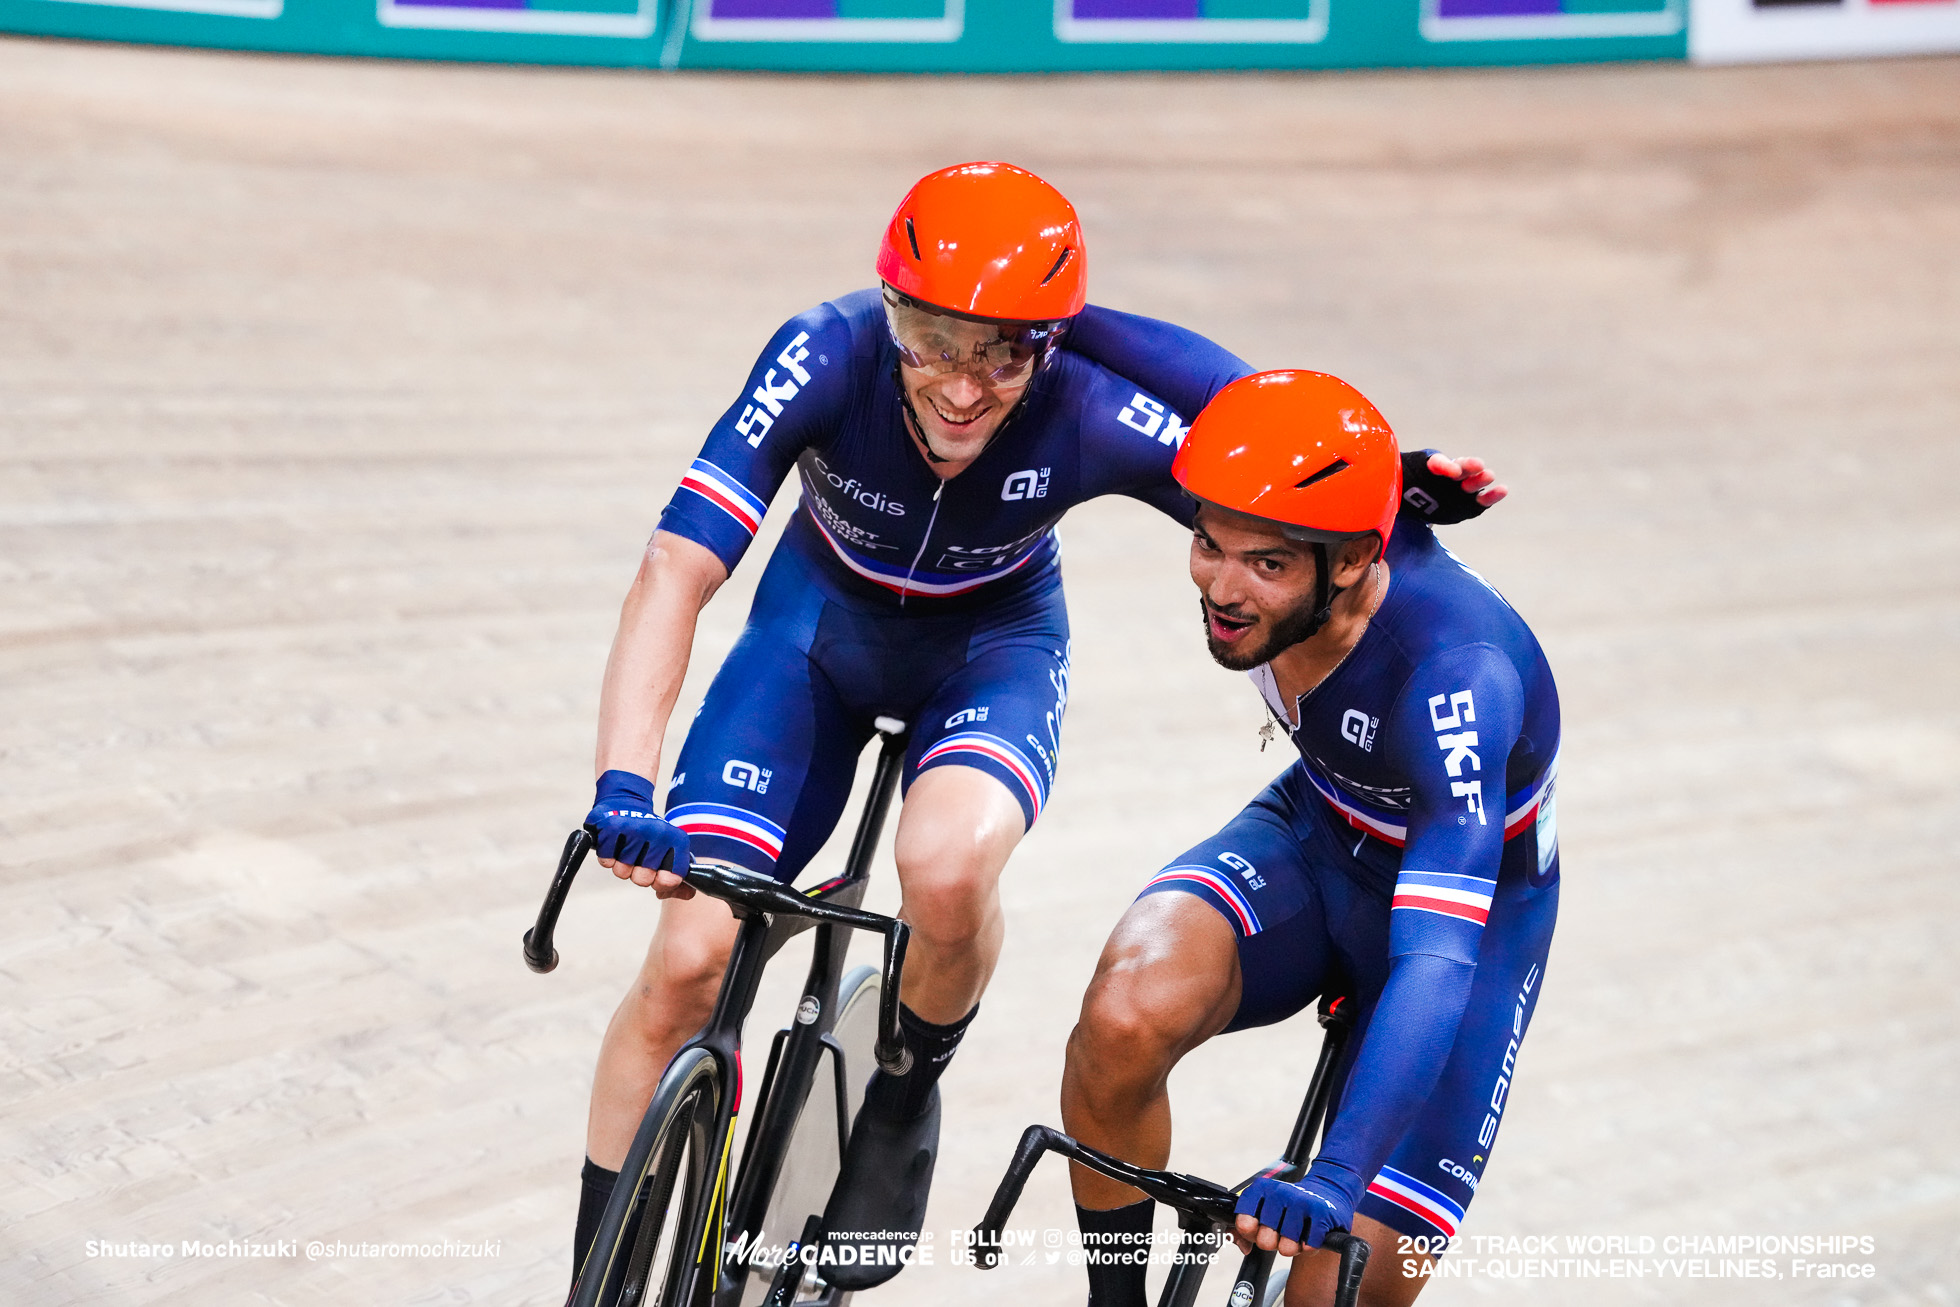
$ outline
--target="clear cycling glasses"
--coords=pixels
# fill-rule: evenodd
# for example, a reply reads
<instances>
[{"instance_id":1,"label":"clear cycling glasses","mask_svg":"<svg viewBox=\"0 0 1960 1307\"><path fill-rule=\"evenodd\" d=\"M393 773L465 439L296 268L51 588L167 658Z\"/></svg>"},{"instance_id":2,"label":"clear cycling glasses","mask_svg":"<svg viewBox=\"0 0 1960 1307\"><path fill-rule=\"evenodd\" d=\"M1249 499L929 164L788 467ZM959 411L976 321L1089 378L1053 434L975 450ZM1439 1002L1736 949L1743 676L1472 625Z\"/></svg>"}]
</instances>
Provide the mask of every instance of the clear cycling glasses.
<instances>
[{"instance_id":1,"label":"clear cycling glasses","mask_svg":"<svg viewBox=\"0 0 1960 1307\"><path fill-rule=\"evenodd\" d=\"M905 365L935 375L964 371L986 387L1013 386L1026 381L1059 335L1066 322L1009 322L965 317L929 307L886 286L883 295L889 332Z\"/></svg>"}]
</instances>

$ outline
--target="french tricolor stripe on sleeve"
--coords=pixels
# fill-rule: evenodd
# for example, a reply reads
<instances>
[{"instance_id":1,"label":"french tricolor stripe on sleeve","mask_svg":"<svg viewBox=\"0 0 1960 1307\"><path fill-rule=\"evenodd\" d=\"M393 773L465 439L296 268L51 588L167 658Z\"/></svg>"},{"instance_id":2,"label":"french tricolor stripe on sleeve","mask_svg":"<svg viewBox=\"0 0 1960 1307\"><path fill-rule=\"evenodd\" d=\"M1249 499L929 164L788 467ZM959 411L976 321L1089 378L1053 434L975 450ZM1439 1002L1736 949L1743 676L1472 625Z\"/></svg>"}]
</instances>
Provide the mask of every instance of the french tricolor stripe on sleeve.
<instances>
[{"instance_id":1,"label":"french tricolor stripe on sleeve","mask_svg":"<svg viewBox=\"0 0 1960 1307\"><path fill-rule=\"evenodd\" d=\"M1403 1172L1385 1166L1366 1191L1369 1195L1418 1215L1446 1236L1454 1237L1465 1215L1464 1208L1439 1190Z\"/></svg>"},{"instance_id":2,"label":"french tricolor stripe on sleeve","mask_svg":"<svg viewBox=\"0 0 1960 1307\"><path fill-rule=\"evenodd\" d=\"M722 836L750 846L764 853L772 860L780 858L786 834L784 828L753 812L727 805L711 803L692 803L679 806L669 811L667 820L693 837L708 835Z\"/></svg>"},{"instance_id":3,"label":"french tricolor stripe on sleeve","mask_svg":"<svg viewBox=\"0 0 1960 1307\"><path fill-rule=\"evenodd\" d=\"M1506 841L1514 838L1535 822L1541 806L1555 784L1559 758L1555 754L1551 762L1506 814L1504 837Z\"/></svg>"},{"instance_id":4,"label":"french tricolor stripe on sleeve","mask_svg":"<svg viewBox=\"0 0 1960 1307\"><path fill-rule=\"evenodd\" d=\"M1486 925L1496 884L1495 879L1403 869L1398 876L1392 904L1392 909L1420 911L1461 919L1480 927Z\"/></svg>"},{"instance_id":5,"label":"french tricolor stripe on sleeve","mask_svg":"<svg viewBox=\"0 0 1960 1307\"><path fill-rule=\"evenodd\" d=\"M706 459L696 459L681 479L681 488L694 492L720 508L737 521L751 537L757 532L768 506L732 475Z\"/></svg>"}]
</instances>

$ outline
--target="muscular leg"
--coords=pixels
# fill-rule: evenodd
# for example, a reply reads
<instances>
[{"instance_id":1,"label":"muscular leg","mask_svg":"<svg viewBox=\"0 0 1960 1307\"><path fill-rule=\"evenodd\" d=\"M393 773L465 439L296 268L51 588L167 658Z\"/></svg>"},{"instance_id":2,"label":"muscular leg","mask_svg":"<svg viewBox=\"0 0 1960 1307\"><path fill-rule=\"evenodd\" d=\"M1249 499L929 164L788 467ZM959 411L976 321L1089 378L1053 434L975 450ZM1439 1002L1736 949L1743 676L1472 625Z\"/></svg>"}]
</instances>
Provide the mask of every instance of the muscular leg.
<instances>
[{"instance_id":1,"label":"muscular leg","mask_svg":"<svg viewBox=\"0 0 1960 1307\"><path fill-rule=\"evenodd\" d=\"M1105 946L1068 1043L1062 1090L1063 1128L1079 1141L1144 1167L1161 1168L1168 1160L1172 1127L1166 1079L1180 1057L1224 1028L1239 1005L1241 983L1235 931L1208 903L1184 893L1155 893L1132 903ZM1090 1210L1108 1210L1140 1201L1139 1191L1073 1165L1070 1178L1077 1203Z\"/></svg>"},{"instance_id":2,"label":"muscular leg","mask_svg":"<svg viewBox=\"0 0 1960 1307\"><path fill-rule=\"evenodd\" d=\"M942 1025L958 1021L978 1003L998 960L1004 936L998 882L1007 860L1025 832L1025 818L1018 802L1002 782L975 768L948 765L922 771L906 796L896 836L895 853L902 896L901 915L913 929L900 992L905 1005L925 1021Z\"/></svg>"},{"instance_id":3,"label":"muscular leg","mask_svg":"<svg viewBox=\"0 0 1960 1307\"><path fill-rule=\"evenodd\" d=\"M639 975L610 1021L601 1046L588 1116L587 1155L599 1166L615 1171L621 1165L659 1080L672 1056L708 1019L739 925L724 902L699 895L663 901L658 925Z\"/></svg>"}]
</instances>

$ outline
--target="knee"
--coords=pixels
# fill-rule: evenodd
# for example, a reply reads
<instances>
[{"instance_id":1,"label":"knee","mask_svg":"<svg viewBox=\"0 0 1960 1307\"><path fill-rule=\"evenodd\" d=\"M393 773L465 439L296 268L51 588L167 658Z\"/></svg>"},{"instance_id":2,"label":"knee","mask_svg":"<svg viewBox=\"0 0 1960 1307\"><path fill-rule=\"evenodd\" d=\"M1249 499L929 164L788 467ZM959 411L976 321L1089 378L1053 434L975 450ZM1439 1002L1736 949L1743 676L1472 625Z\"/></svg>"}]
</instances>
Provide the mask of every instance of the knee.
<instances>
[{"instance_id":1,"label":"knee","mask_svg":"<svg viewBox=\"0 0 1960 1307\"><path fill-rule=\"evenodd\" d=\"M676 1028L691 1032L703 1023L712 1009L730 954L725 940L695 932L675 932L658 940L627 1001L636 1027L648 1037L665 1041Z\"/></svg>"},{"instance_id":2,"label":"knee","mask_svg":"<svg viewBox=\"0 0 1960 1307\"><path fill-rule=\"evenodd\" d=\"M916 937L936 948L956 948L980 935L992 910L993 898L991 882L955 864L941 863L925 867L915 867L912 875L903 877L903 914Z\"/></svg>"},{"instance_id":3,"label":"knee","mask_svg":"<svg viewBox=\"0 0 1960 1307\"><path fill-rule=\"evenodd\" d=\"M917 936L938 946L955 945L974 936L984 927L994 905L994 891L1000 861L976 832L958 829L953 823L936 823L926 829L913 828L896 851L903 898L904 916Z\"/></svg>"},{"instance_id":4,"label":"knee","mask_svg":"<svg viewBox=\"0 0 1960 1307\"><path fill-rule=\"evenodd\" d=\"M1069 1039L1067 1055L1071 1073L1088 1085L1118 1086L1161 1079L1175 1063L1183 1033L1161 1004L1150 1001L1148 980L1134 971L1100 968L1085 995L1078 1023Z\"/></svg>"}]
</instances>

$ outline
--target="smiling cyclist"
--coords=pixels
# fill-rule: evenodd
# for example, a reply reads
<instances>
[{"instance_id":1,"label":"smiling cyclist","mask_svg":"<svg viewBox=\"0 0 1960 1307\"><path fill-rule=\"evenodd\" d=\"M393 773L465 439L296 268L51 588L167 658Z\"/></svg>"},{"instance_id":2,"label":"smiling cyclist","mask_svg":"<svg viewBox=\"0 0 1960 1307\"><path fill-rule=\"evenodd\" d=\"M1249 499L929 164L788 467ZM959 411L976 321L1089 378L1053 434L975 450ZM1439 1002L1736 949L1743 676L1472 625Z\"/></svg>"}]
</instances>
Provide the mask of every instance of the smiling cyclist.
<instances>
[{"instance_id":1,"label":"smiling cyclist","mask_svg":"<svg viewBox=\"0 0 1960 1307\"><path fill-rule=\"evenodd\" d=\"M1075 211L1047 182L1007 164L978 162L930 174L902 200L876 259L881 284L796 315L770 339L736 401L716 423L659 521L624 606L602 687L593 826L602 863L667 900L643 966L605 1033L593 1087L575 1257L581 1261L631 1139L667 1061L707 1018L738 925L723 902L694 896L677 875L693 855L791 880L828 837L847 800L857 757L880 715L912 723L895 848L904 915L913 931L900 1012L913 1063L905 1074L874 1074L826 1218L830 1232L900 1247L917 1241L937 1147L940 1076L972 1019L1002 946L998 879L1011 852L1042 811L1055 778L1071 648L1052 527L1071 505L1112 492L1141 499L1188 528L1192 506L1170 474L1183 420L1247 367L1204 339L1165 324L1085 307L1086 257ZM688 662L700 611L744 555L780 485L795 470L802 499L763 574L746 627L709 688L660 803L655 796L661 741ZM1479 464L1438 459L1428 477L1428 509L1459 521L1502 494ZM865 1289L897 1273L897 1257L835 1270L840 1288ZM1057 347L1066 332L1113 364Z\"/></svg>"},{"instance_id":2,"label":"smiling cyclist","mask_svg":"<svg viewBox=\"0 0 1960 1307\"><path fill-rule=\"evenodd\" d=\"M1551 672L1530 629L1489 584L1404 513L1396 440L1373 405L1339 379L1312 372L1266 372L1231 383L1197 417L1173 470L1197 506L1190 560L1214 660L1248 674L1301 756L1236 818L1154 876L1111 934L1070 1039L1063 1088L1064 1128L1078 1140L1148 1168L1166 1164L1172 1124L1166 1077L1181 1057L1216 1033L1279 1022L1326 993L1351 999L1356 1023L1335 1071L1334 1108L1320 1153L1297 1185L1268 1174L1245 1189L1239 1207L1239 1234L1288 1256L1319 1248L1331 1228L1351 1229L1380 1248L1402 1234L1437 1252L1455 1235L1486 1168L1541 982L1556 915L1560 871L1553 808L1561 716ZM1126 1186L1078 1167L1072 1172L1081 1225L1105 1243L1140 1245L1151 1231L1154 1205ZM1372 1307L1408 1304L1426 1282L1402 1255L1369 1262L1361 1299ZM1144 1307L1142 1265L1091 1265L1092 1307ZM1335 1256L1318 1250L1297 1259L1287 1288L1287 1307L1332 1302Z\"/></svg>"}]
</instances>

